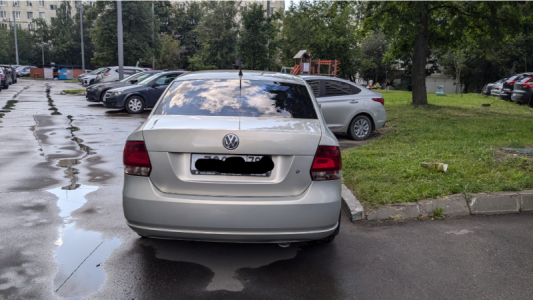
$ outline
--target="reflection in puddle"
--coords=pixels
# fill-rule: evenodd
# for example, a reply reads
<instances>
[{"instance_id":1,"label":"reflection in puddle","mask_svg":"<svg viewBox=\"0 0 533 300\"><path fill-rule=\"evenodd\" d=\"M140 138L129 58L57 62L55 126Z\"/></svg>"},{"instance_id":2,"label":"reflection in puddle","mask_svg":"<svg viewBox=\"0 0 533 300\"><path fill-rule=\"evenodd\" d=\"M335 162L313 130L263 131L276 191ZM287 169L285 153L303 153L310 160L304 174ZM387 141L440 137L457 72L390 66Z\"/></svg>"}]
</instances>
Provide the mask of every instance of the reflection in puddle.
<instances>
[{"instance_id":1,"label":"reflection in puddle","mask_svg":"<svg viewBox=\"0 0 533 300\"><path fill-rule=\"evenodd\" d=\"M60 210L59 216L64 220L64 225L60 230L60 235L56 243L58 247L56 250L56 259L60 264L59 270L54 280L55 290L60 296L74 298L84 298L92 293L96 292L105 280L105 275L104 271L100 266L108 257L121 243L118 238L108 239L103 239L101 233L90 231L86 231L75 227L75 219L71 217L71 213L84 205L87 201L85 196L90 193L97 190L97 186L80 185L77 189L71 190L59 187L48 191L58 197L58 206Z\"/></svg>"},{"instance_id":2,"label":"reflection in puddle","mask_svg":"<svg viewBox=\"0 0 533 300\"><path fill-rule=\"evenodd\" d=\"M60 113L55 105L53 100L50 95L50 89L51 89L50 85L47 84L46 87L46 96L48 100L48 105L50 106L49 110L54 111L50 114L53 115L61 115L61 113Z\"/></svg>"}]
</instances>

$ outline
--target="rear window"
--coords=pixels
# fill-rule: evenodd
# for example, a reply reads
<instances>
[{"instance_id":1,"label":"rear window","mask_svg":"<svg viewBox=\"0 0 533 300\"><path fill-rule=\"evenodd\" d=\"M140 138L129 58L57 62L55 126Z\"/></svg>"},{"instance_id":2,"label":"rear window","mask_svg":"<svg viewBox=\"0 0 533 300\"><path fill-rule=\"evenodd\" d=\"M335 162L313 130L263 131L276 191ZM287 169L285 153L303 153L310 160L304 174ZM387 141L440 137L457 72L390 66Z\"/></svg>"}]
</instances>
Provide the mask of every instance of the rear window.
<instances>
[{"instance_id":1,"label":"rear window","mask_svg":"<svg viewBox=\"0 0 533 300\"><path fill-rule=\"evenodd\" d=\"M155 114L172 115L230 116L296 118L309 119L317 119L317 115L306 86L302 85L280 82L249 80L222 79L218 80L200 80L178 81L173 83L156 109Z\"/></svg>"},{"instance_id":2,"label":"rear window","mask_svg":"<svg viewBox=\"0 0 533 300\"><path fill-rule=\"evenodd\" d=\"M524 83L528 82L531 78L532 77L527 77L523 78L521 81L520 79L520 83Z\"/></svg>"}]
</instances>

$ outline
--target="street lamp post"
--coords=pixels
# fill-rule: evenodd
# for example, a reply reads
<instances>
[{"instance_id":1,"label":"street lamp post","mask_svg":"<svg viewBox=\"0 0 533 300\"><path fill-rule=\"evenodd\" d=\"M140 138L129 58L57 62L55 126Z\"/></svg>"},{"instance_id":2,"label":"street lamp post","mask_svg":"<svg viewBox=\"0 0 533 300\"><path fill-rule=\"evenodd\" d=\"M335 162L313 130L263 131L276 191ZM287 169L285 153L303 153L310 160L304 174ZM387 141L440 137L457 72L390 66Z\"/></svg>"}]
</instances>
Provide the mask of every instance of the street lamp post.
<instances>
[{"instance_id":1,"label":"street lamp post","mask_svg":"<svg viewBox=\"0 0 533 300\"><path fill-rule=\"evenodd\" d=\"M118 53L119 75L119 80L125 79L124 78L124 68L123 47L123 34L122 13L122 5L121 0L117 1L117 7L118 35Z\"/></svg>"},{"instance_id":2,"label":"street lamp post","mask_svg":"<svg viewBox=\"0 0 533 300\"><path fill-rule=\"evenodd\" d=\"M14 25L14 36L15 40L16 56L16 61L17 67L19 64L18 45L17 36L17 29L16 22L15 11L13 11Z\"/></svg>"},{"instance_id":3,"label":"street lamp post","mask_svg":"<svg viewBox=\"0 0 533 300\"><path fill-rule=\"evenodd\" d=\"M154 33L154 19L155 15L154 10L154 2L152 1L152 36L152 49L153 53L152 64L152 69L156 70L155 69L155 49L154 40L155 42Z\"/></svg>"},{"instance_id":4,"label":"street lamp post","mask_svg":"<svg viewBox=\"0 0 533 300\"><path fill-rule=\"evenodd\" d=\"M82 73L86 72L85 71L85 66L84 51L84 47L83 28L83 5L80 0L80 24L81 42L81 46L82 64Z\"/></svg>"}]
</instances>

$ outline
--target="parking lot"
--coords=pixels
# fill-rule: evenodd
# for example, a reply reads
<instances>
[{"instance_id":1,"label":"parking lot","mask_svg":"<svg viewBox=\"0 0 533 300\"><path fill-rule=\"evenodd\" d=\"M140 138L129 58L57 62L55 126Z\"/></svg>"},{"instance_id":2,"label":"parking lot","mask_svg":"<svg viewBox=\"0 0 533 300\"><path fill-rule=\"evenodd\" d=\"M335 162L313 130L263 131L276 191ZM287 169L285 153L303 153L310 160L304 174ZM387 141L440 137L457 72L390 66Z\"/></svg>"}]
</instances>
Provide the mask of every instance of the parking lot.
<instances>
[{"instance_id":1,"label":"parking lot","mask_svg":"<svg viewBox=\"0 0 533 300\"><path fill-rule=\"evenodd\" d=\"M460 218L443 221L397 221L351 223L343 216L339 235L332 244L293 243L286 249L274 244L241 244L142 239L126 226L121 201L123 177L122 153L126 137L145 120L149 113L129 114L124 111L108 109L99 104L87 102L83 96L60 95L61 90L78 88L78 83L19 79L18 83L0 92L0 229L0 299L54 299L64 297L78 299L164 299L187 298L242 299L426 299L430 298L455 299L533 299L533 214L522 214Z\"/></svg>"}]
</instances>

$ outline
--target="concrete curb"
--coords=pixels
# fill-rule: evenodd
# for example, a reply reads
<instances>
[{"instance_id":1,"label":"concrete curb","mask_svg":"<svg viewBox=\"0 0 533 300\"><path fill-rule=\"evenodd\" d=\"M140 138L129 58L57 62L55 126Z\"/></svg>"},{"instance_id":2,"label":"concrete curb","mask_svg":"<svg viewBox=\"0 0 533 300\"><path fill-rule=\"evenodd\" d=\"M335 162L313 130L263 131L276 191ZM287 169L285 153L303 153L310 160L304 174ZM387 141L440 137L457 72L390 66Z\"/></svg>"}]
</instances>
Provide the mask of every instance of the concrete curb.
<instances>
[{"instance_id":1,"label":"concrete curb","mask_svg":"<svg viewBox=\"0 0 533 300\"><path fill-rule=\"evenodd\" d=\"M366 216L363 207L357 199L347 187L342 183L341 197L342 195L342 208L349 217L351 221L363 220Z\"/></svg>"},{"instance_id":2,"label":"concrete curb","mask_svg":"<svg viewBox=\"0 0 533 300\"><path fill-rule=\"evenodd\" d=\"M378 207L365 212L361 204L348 188L343 184L342 187L342 208L349 217L351 221L364 220L362 219L373 220L416 218L419 216L431 216L436 209L443 209L442 214L449 216L486 215L516 213L520 212L533 211L533 190L529 190L517 192L508 192L484 193L474 194L467 196L460 194L451 195L440 198L424 199L416 202L391 204Z\"/></svg>"}]
</instances>

